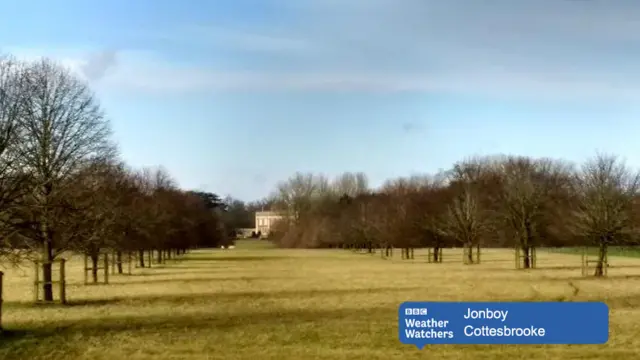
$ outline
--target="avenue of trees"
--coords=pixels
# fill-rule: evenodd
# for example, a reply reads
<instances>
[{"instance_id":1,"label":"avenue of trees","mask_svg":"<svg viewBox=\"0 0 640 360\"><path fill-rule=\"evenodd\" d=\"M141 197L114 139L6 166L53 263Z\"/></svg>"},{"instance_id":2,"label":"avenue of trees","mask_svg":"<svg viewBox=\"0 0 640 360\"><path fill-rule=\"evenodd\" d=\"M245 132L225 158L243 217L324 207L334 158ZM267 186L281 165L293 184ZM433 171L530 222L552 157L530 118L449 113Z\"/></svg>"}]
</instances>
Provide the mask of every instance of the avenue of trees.
<instances>
[{"instance_id":1,"label":"avenue of trees","mask_svg":"<svg viewBox=\"0 0 640 360\"><path fill-rule=\"evenodd\" d=\"M37 260L40 265L43 300L53 301L52 273L55 262L68 251L85 254L93 264L95 282L98 257L106 251L117 254L119 270L122 274L122 253L141 255L136 257L140 267L145 267L145 253L153 252L157 258L183 253L189 248L218 246L228 241L222 219L224 208L222 201L214 194L181 190L164 168L132 169L119 159L116 145L111 138L110 124L96 97L86 84L65 68L47 59L30 62L21 62L6 56L0 58L0 257L5 261Z\"/></svg>"},{"instance_id":2,"label":"avenue of trees","mask_svg":"<svg viewBox=\"0 0 640 360\"><path fill-rule=\"evenodd\" d=\"M471 158L454 164L450 170L436 175L413 176L388 181L378 189L370 189L365 174L347 173L331 180L322 175L298 173L278 185L273 195L273 210L282 211L286 220L279 221L270 236L272 241L283 247L318 248L349 248L362 249L372 253L379 249L382 256L387 256L392 248L403 248L403 256L409 257L411 248L430 248L436 259L442 248L463 247L469 264L474 262L474 249L481 247L511 247L522 254L524 268L532 267L530 253L537 247L596 246L598 250L594 276L603 275L608 245L631 245L640 243L640 175L615 156L599 153L580 166L553 159L536 159L519 156L491 156Z\"/></svg>"}]
</instances>

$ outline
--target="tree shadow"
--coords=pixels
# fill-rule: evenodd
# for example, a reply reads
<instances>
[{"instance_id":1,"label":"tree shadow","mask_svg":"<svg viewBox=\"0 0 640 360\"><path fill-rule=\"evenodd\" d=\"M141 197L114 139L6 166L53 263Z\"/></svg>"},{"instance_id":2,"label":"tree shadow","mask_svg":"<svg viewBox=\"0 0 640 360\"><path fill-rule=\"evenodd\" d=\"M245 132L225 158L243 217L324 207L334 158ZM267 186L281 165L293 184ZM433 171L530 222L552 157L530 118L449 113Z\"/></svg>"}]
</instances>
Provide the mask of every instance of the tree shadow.
<instances>
[{"instance_id":1,"label":"tree shadow","mask_svg":"<svg viewBox=\"0 0 640 360\"><path fill-rule=\"evenodd\" d=\"M114 286L122 286L142 284L174 283L190 284L214 282L241 281L249 282L261 280L284 279L290 279L292 278L267 276L227 277L204 277L200 277L180 278L180 277L161 279L151 279L137 280L122 282L112 282L107 285ZM169 273L164 275L170 276L185 273L179 273L173 274Z\"/></svg>"},{"instance_id":2,"label":"tree shadow","mask_svg":"<svg viewBox=\"0 0 640 360\"><path fill-rule=\"evenodd\" d=\"M531 270L580 270L582 266L570 265L551 265L547 266L543 265L541 265Z\"/></svg>"},{"instance_id":3,"label":"tree shadow","mask_svg":"<svg viewBox=\"0 0 640 360\"><path fill-rule=\"evenodd\" d=\"M203 275L219 273L224 273L228 274L230 272L230 268L222 268L207 266L176 266L174 267L155 268L157 270L172 270L170 271L153 271L154 268L144 268L149 272L126 274L110 274L110 277L115 277L124 279L129 278L141 278L163 276L180 275L187 274L196 275L198 274ZM200 269L200 271L196 270Z\"/></svg>"},{"instance_id":4,"label":"tree shadow","mask_svg":"<svg viewBox=\"0 0 640 360\"><path fill-rule=\"evenodd\" d=\"M136 304L147 305L154 303L176 306L182 306L192 304L200 304L208 300L217 303L225 302L230 303L260 300L275 300L295 298L306 298L328 296L345 296L361 294L392 293L394 292L424 290L425 286L415 287L390 287L351 289L307 290L256 291L234 292L211 292L180 294L147 295L131 296L120 296L104 299L83 299L71 300L64 304L53 303L49 304L35 304L31 302L4 302L5 308L26 308L49 307L62 308L67 307L98 306L124 304L131 306Z\"/></svg>"},{"instance_id":5,"label":"tree shadow","mask_svg":"<svg viewBox=\"0 0 640 360\"><path fill-rule=\"evenodd\" d=\"M371 318L388 317L391 321L396 315L398 311L394 308L385 308L379 307L362 310L344 309L279 309L278 311L248 312L240 314L185 314L175 313L162 316L113 316L85 319L77 321L67 320L58 321L54 326L49 325L26 328L17 327L5 330L2 338L3 346L0 350L0 358L13 358L17 356L19 351L20 358L29 358L28 351L37 351L38 345L57 339L61 339L63 345L65 339L71 339L81 336L84 340L109 336L116 336L120 333L134 333L143 335L147 332L164 332L168 333L182 332L186 329L193 331L215 329L220 332L226 332L246 328L269 330L275 324L287 326L294 328L300 324L310 322L331 322L348 320L352 324L357 324L363 333L369 331L370 325L367 319Z\"/></svg>"},{"instance_id":6,"label":"tree shadow","mask_svg":"<svg viewBox=\"0 0 640 360\"><path fill-rule=\"evenodd\" d=\"M112 299L80 299L78 300L67 300L64 304L57 302L42 302L36 303L32 301L6 301L2 304L5 310L11 309L48 308L63 308L74 307L97 306L101 306L108 305L113 303Z\"/></svg>"},{"instance_id":7,"label":"tree shadow","mask_svg":"<svg viewBox=\"0 0 640 360\"><path fill-rule=\"evenodd\" d=\"M227 262L233 262L256 261L275 261L284 259L288 259L288 257L282 256L194 256L180 259L175 263L184 262L200 262L204 261Z\"/></svg>"},{"instance_id":8,"label":"tree shadow","mask_svg":"<svg viewBox=\"0 0 640 360\"><path fill-rule=\"evenodd\" d=\"M157 265L153 267L147 269L172 269L189 267L198 268L208 268L212 269L227 268L230 266L246 266L241 262L219 261L221 262L213 261L190 261L188 262L184 262L176 263L168 265Z\"/></svg>"}]
</instances>

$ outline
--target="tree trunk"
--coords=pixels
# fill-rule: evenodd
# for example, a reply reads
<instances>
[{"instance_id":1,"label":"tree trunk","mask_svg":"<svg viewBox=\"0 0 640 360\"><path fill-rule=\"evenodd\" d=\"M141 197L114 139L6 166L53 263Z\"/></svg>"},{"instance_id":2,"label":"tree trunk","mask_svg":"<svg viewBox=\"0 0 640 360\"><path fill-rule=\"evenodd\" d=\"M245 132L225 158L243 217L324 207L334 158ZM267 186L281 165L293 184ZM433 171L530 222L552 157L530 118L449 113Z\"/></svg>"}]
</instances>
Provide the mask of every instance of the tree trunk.
<instances>
[{"instance_id":1,"label":"tree trunk","mask_svg":"<svg viewBox=\"0 0 640 360\"><path fill-rule=\"evenodd\" d=\"M144 254L144 250L138 250L139 266L142 268L146 267L145 266Z\"/></svg>"},{"instance_id":2,"label":"tree trunk","mask_svg":"<svg viewBox=\"0 0 640 360\"><path fill-rule=\"evenodd\" d=\"M52 283L53 279L52 277L53 273L52 268L54 259L52 245L52 239L51 234L47 231L45 226L44 234L45 238L43 245L42 263L43 279L43 301L53 301L53 285Z\"/></svg>"},{"instance_id":3,"label":"tree trunk","mask_svg":"<svg viewBox=\"0 0 640 360\"><path fill-rule=\"evenodd\" d=\"M433 247L433 259L435 263L439 262L439 251L440 247L437 245Z\"/></svg>"},{"instance_id":4,"label":"tree trunk","mask_svg":"<svg viewBox=\"0 0 640 360\"><path fill-rule=\"evenodd\" d=\"M157 250L157 263L160 264L162 263L163 258L163 254L162 250Z\"/></svg>"},{"instance_id":5,"label":"tree trunk","mask_svg":"<svg viewBox=\"0 0 640 360\"><path fill-rule=\"evenodd\" d=\"M123 269L122 262L123 264L122 257L122 253L121 251L117 251L116 254L116 258L117 268L118 274L123 274Z\"/></svg>"},{"instance_id":6,"label":"tree trunk","mask_svg":"<svg viewBox=\"0 0 640 360\"><path fill-rule=\"evenodd\" d=\"M470 242L466 245L468 249L467 255L467 259L469 264L473 264L474 263L473 250L473 244Z\"/></svg>"},{"instance_id":7,"label":"tree trunk","mask_svg":"<svg viewBox=\"0 0 640 360\"><path fill-rule=\"evenodd\" d=\"M533 237L531 224L527 221L525 224L525 242L522 247L523 255L524 256L523 267L525 269L529 269L532 267L532 263L531 259L532 253L531 248Z\"/></svg>"},{"instance_id":8,"label":"tree trunk","mask_svg":"<svg viewBox=\"0 0 640 360\"><path fill-rule=\"evenodd\" d=\"M526 269L530 269L531 267L531 251L529 246L527 245L526 245L522 247L523 263L523 268Z\"/></svg>"},{"instance_id":9,"label":"tree trunk","mask_svg":"<svg viewBox=\"0 0 640 360\"><path fill-rule=\"evenodd\" d=\"M604 272L605 260L607 252L607 244L606 240L601 240L599 245L598 258L597 264L596 266L594 275L597 277L601 277L604 276Z\"/></svg>"},{"instance_id":10,"label":"tree trunk","mask_svg":"<svg viewBox=\"0 0 640 360\"><path fill-rule=\"evenodd\" d=\"M92 265L91 274L92 272L92 279L94 284L98 283L98 277L99 257L99 253L94 251L90 254ZM105 269L106 272L109 269Z\"/></svg>"}]
</instances>

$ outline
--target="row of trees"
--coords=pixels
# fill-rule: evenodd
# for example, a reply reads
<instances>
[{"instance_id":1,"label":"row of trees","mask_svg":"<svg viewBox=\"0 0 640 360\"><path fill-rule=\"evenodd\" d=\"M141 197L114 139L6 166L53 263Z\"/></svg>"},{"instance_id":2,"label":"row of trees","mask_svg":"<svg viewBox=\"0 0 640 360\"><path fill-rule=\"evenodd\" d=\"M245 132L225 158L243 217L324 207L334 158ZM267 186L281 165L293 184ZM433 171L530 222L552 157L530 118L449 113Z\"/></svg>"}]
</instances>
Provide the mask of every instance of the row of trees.
<instances>
[{"instance_id":1,"label":"row of trees","mask_svg":"<svg viewBox=\"0 0 640 360\"><path fill-rule=\"evenodd\" d=\"M468 159L455 164L451 170L432 176L415 176L388 181L379 189L371 190L363 174L346 173L332 181L321 175L299 173L279 184L274 194L274 208L286 214L285 219L278 224L271 236L273 241L284 247L341 247L375 249L430 247L436 257L440 248L464 246L470 264L474 260L473 250L479 247L514 247L522 252L525 268L530 267L532 248L540 246L555 247L597 244L599 252L595 275L602 275L608 246L612 244L635 244L640 242L640 175L615 156L599 154L579 167L563 161L515 156L491 156Z\"/></svg>"},{"instance_id":2,"label":"row of trees","mask_svg":"<svg viewBox=\"0 0 640 360\"><path fill-rule=\"evenodd\" d=\"M194 246L216 246L227 240L219 209L224 208L218 197L212 194L181 191L163 168L137 170L129 168L118 157L116 144L112 141L110 125L98 101L87 85L66 69L47 59L30 62L17 61L9 57L2 57L0 64L0 253L5 259L20 260L25 256L36 257L42 264L44 301L53 301L52 280L52 263L66 250L82 252L93 260L95 270L101 250L116 251L120 258L123 252L137 252L172 249L181 251ZM140 265L144 266L144 256L139 256Z\"/></svg>"}]
</instances>

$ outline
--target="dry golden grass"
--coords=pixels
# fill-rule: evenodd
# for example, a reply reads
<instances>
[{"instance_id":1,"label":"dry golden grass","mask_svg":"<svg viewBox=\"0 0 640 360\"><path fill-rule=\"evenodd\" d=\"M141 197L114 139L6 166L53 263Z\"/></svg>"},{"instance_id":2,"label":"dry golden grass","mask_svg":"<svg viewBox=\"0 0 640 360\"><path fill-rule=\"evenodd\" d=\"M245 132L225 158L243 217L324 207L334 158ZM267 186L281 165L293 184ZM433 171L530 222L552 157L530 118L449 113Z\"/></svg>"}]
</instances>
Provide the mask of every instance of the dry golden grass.
<instances>
[{"instance_id":1,"label":"dry golden grass","mask_svg":"<svg viewBox=\"0 0 640 360\"><path fill-rule=\"evenodd\" d=\"M423 359L427 356L439 359L632 359L640 352L640 259L612 257L609 280L580 279L580 256L538 252L539 270L515 271L512 250L488 250L483 255L483 265L463 266L460 251L446 250L444 264L426 264L423 251L416 251L416 260L401 260L399 250L392 260L340 250L284 250L254 248L246 242L233 250L196 250L182 260L150 269L136 270L133 276L113 275L111 285L82 286L82 258L71 259L68 271L68 296L71 303L65 307L35 307L28 304L32 297L32 270L5 269L5 294L4 325L8 331L0 341L0 359L227 359L275 360L328 359ZM432 346L422 350L399 343L397 329L397 306L407 300L422 301L605 300L611 307L611 336L608 344L597 346Z\"/></svg>"}]
</instances>

